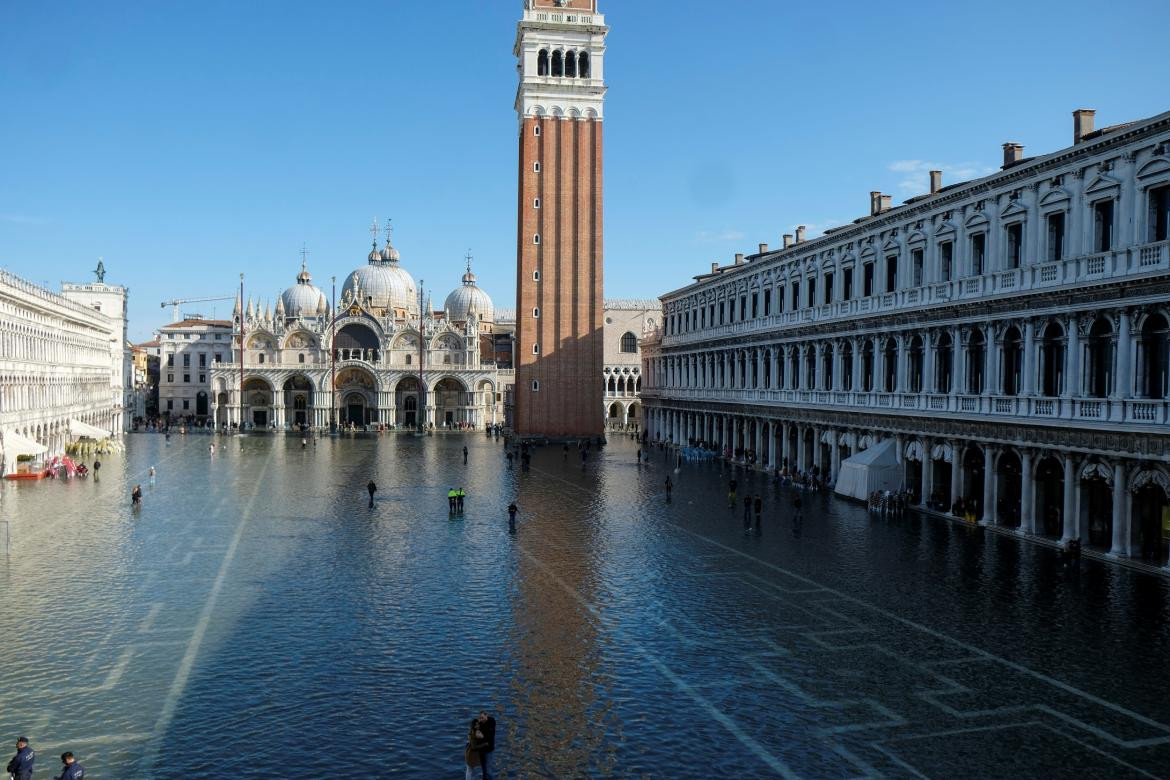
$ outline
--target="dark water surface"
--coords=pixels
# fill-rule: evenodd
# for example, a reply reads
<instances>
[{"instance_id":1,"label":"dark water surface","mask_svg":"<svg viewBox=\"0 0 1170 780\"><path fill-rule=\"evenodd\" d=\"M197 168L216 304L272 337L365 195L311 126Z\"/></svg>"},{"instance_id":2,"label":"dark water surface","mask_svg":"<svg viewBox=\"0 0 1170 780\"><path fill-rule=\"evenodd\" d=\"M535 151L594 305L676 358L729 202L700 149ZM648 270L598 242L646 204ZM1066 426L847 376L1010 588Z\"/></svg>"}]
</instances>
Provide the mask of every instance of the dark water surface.
<instances>
[{"instance_id":1,"label":"dark water surface","mask_svg":"<svg viewBox=\"0 0 1170 780\"><path fill-rule=\"evenodd\" d=\"M325 439L302 450L299 438L251 437L217 441L220 452L210 458L205 437L131 436L126 456L106 458L100 480L2 486L0 518L11 523L11 556L0 564L0 740L28 733L50 777L51 755L72 749L96 778L265 777L461 777L465 722L482 707L499 718L496 766L499 777L1133 777L1170 775L1170 597L1164 580L1089 560L1069 572L1050 549L934 519L883 520L824 494L806 495L803 527L792 527L791 492L741 471L740 486L765 498L762 535L747 535L725 500L727 474L716 464L689 465L676 475L672 504L665 503L666 459L657 451L649 468L635 466L633 444L617 440L585 465L554 450L537 451L530 473L507 469L500 445L479 435ZM464 520L449 520L445 492L462 485L469 494ZM521 507L517 532L509 533L505 508L513 498ZM144 506L132 513L127 496L134 483L144 484ZM372 477L381 489L374 509L368 508L364 485Z\"/></svg>"}]
</instances>

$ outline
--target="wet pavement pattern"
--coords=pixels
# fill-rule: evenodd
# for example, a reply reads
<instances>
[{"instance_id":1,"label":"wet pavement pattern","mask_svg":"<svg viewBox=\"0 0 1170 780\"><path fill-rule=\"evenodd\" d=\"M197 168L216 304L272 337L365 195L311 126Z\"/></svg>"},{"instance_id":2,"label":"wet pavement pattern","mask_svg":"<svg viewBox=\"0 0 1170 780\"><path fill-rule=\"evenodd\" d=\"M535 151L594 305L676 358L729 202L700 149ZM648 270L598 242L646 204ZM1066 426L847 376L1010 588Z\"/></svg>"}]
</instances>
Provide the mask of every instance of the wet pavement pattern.
<instances>
[{"instance_id":1,"label":"wet pavement pattern","mask_svg":"<svg viewBox=\"0 0 1170 780\"><path fill-rule=\"evenodd\" d=\"M132 435L126 455L105 458L100 479L2 486L0 519L10 521L11 554L0 566L0 735L29 734L46 768L62 749L75 751L93 778L263 777L458 776L467 722L482 707L498 717L497 777L1158 777L1170 772L1170 693L1163 670L1170 648L1170 597L1165 580L1093 560L1067 569L1051 549L934 518L883 519L827 494L804 494L804 522L793 525L792 490L738 469L739 489L765 501L761 534L743 533L742 507L727 508L728 467L704 462L673 471L673 456L654 449L650 465L636 465L633 442L619 439L584 463L553 448L535 451L531 471L508 467L501 444L480 435L339 437L302 446L298 437L249 436L219 440L210 457L207 436ZM467 489L465 516L451 520L445 497L450 486ZM520 507L516 531L509 531L506 508L513 499ZM129 489L142 483L143 507L130 509ZM372 509L364 488L371 478L380 488Z\"/></svg>"}]
</instances>

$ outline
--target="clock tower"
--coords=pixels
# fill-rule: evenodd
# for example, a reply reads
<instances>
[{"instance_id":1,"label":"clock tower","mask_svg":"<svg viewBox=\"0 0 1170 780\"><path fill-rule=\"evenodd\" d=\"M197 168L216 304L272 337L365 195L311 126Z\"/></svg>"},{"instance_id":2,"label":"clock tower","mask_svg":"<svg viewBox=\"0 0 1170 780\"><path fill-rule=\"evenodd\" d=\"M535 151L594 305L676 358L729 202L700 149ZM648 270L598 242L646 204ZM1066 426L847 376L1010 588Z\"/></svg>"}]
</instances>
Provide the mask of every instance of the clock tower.
<instances>
[{"instance_id":1,"label":"clock tower","mask_svg":"<svg viewBox=\"0 0 1170 780\"><path fill-rule=\"evenodd\" d=\"M524 16L519 25L514 51L518 59L519 86L515 103L519 118L517 331L517 369L514 396L513 430L520 436L559 439L599 436L603 430L603 322L602 135L605 43L608 30L594 0L525 0Z\"/></svg>"}]
</instances>

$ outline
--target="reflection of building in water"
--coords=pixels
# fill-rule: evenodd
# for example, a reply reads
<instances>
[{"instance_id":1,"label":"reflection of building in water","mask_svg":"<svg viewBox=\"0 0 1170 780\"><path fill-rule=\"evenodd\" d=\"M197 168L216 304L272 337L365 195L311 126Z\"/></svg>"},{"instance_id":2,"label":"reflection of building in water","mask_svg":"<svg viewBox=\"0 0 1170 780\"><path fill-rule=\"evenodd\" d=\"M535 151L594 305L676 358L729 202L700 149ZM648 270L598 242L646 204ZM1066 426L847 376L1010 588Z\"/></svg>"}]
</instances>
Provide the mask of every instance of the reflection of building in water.
<instances>
[{"instance_id":1,"label":"reflection of building in water","mask_svg":"<svg viewBox=\"0 0 1170 780\"><path fill-rule=\"evenodd\" d=\"M930 191L894 207L882 193L871 193L869 214L806 242L801 228L778 249L767 249L697 276L693 284L662 296L665 330L644 342L650 435L679 443L698 438L734 450L755 450L760 462L845 474L842 464L862 451L881 446L850 465L849 473L870 473L868 463L882 467L921 502L1041 537L1074 539L1105 552L1166 563L1170 521L1170 394L1167 389L1170 351L1170 113L1093 132L1093 111L1074 111L1073 146L1027 159L1018 144L1005 144L1003 170L978 180L942 187L940 172L932 172Z\"/></svg>"},{"instance_id":2,"label":"reflection of building in water","mask_svg":"<svg viewBox=\"0 0 1170 780\"><path fill-rule=\"evenodd\" d=\"M437 427L476 426L503 422L501 381L509 380L511 368L500 368L495 360L498 337L510 335L496 332L494 305L472 272L470 255L461 284L448 295L443 311L434 311L427 299L421 318L419 294L413 279L404 267L387 231L385 247L372 249L365 264L346 277L336 309L332 311L325 292L315 286L304 262L294 285L283 292L274 304L237 301L233 317L234 347L226 359L211 369L216 424L244 422L262 427L327 426L331 423L415 427L423 420ZM242 404L239 336L242 325L245 339ZM420 386L420 361L425 389L425 410Z\"/></svg>"}]
</instances>

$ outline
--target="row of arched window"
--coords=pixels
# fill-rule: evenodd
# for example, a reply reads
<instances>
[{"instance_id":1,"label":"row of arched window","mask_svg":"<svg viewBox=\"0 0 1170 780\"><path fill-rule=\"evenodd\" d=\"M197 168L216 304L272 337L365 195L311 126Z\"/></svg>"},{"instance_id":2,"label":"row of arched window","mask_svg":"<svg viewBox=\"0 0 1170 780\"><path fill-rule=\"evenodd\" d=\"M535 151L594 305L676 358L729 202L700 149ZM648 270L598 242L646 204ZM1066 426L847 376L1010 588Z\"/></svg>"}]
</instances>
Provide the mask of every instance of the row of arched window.
<instances>
[{"instance_id":1,"label":"row of arched window","mask_svg":"<svg viewBox=\"0 0 1170 780\"><path fill-rule=\"evenodd\" d=\"M538 76L547 76L573 78L590 78L590 56L588 52L566 51L541 49L538 54L537 67Z\"/></svg>"}]
</instances>

